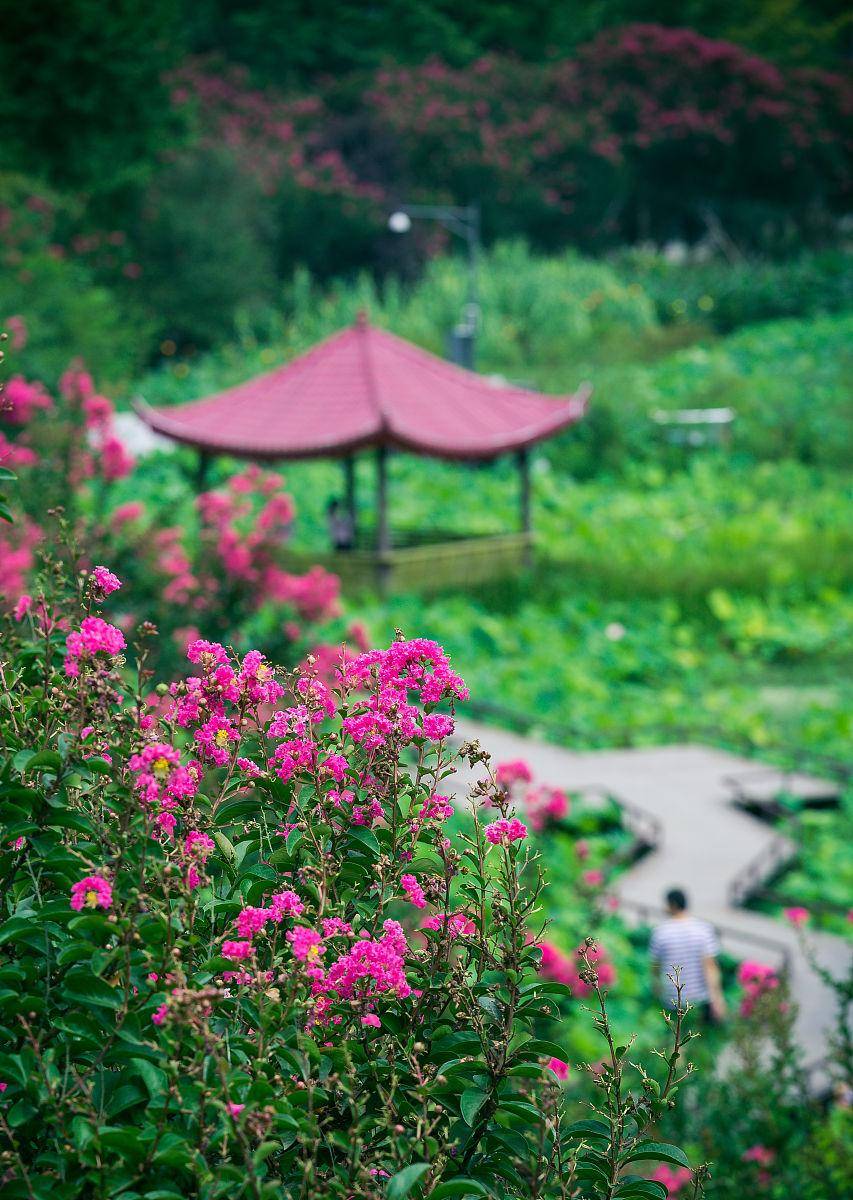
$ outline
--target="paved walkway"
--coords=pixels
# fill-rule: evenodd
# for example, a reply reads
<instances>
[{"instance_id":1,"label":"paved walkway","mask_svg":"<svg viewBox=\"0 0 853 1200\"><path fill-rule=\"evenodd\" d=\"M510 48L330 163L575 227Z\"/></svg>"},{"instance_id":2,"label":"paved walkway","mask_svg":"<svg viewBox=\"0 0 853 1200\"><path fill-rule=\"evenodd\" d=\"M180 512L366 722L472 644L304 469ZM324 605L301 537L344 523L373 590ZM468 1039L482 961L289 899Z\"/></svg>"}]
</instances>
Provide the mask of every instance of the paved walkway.
<instances>
[{"instance_id":1,"label":"paved walkway","mask_svg":"<svg viewBox=\"0 0 853 1200\"><path fill-rule=\"evenodd\" d=\"M788 950L792 993L799 1007L796 1033L809 1065L826 1057L826 1032L833 1019L834 997L807 966L794 930L785 922L731 905L728 890L734 878L776 839L770 827L732 805L724 777L755 769L755 763L714 748L698 745L577 752L468 720L457 721L457 732L463 739L477 739L496 762L522 758L531 765L536 781L577 791L596 786L647 811L659 821L662 833L659 846L619 877L615 892L626 905L659 909L666 888L681 885L688 891L695 912L720 927L723 947L740 959L752 958L778 966ZM810 937L819 961L839 975L852 947L845 939L819 933Z\"/></svg>"}]
</instances>

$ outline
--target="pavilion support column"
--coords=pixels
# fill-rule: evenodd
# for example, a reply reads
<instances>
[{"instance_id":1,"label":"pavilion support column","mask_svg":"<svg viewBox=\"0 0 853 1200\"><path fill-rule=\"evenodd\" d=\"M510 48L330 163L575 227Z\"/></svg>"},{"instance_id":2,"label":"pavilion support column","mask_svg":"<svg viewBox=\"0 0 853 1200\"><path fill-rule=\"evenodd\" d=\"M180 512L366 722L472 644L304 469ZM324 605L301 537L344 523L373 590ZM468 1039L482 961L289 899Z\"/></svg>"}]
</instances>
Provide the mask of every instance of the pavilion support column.
<instances>
[{"instance_id":1,"label":"pavilion support column","mask_svg":"<svg viewBox=\"0 0 853 1200\"><path fill-rule=\"evenodd\" d=\"M356 474L356 460L355 455L349 455L343 459L344 471L344 486L345 500L351 523L354 541L357 541L358 516L357 507Z\"/></svg>"},{"instance_id":2,"label":"pavilion support column","mask_svg":"<svg viewBox=\"0 0 853 1200\"><path fill-rule=\"evenodd\" d=\"M209 469L212 457L210 453L199 449L197 461L195 480L197 492L202 492L205 488Z\"/></svg>"},{"instance_id":3,"label":"pavilion support column","mask_svg":"<svg viewBox=\"0 0 853 1200\"><path fill-rule=\"evenodd\" d=\"M388 453L385 446L379 445L376 450L377 504L376 537L376 550L377 582L380 595L387 595L389 588L391 568L390 554L391 548L388 515Z\"/></svg>"},{"instance_id":4,"label":"pavilion support column","mask_svg":"<svg viewBox=\"0 0 853 1200\"><path fill-rule=\"evenodd\" d=\"M519 474L520 530L526 536L526 544L524 554L524 560L527 567L532 566L533 558L532 533L532 496L530 462L529 450L525 448L519 451L517 455L517 461Z\"/></svg>"}]
</instances>

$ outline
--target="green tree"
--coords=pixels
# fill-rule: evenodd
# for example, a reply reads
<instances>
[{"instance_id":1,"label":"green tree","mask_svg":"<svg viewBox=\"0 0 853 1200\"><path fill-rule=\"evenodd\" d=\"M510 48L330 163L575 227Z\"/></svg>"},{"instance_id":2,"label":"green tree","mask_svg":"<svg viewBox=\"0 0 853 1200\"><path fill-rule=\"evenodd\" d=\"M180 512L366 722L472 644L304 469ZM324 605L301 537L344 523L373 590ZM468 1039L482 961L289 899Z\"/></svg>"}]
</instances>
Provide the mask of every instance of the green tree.
<instances>
[{"instance_id":1,"label":"green tree","mask_svg":"<svg viewBox=\"0 0 853 1200\"><path fill-rule=\"evenodd\" d=\"M0 0L0 125L3 129L0 163L45 177L55 184L96 194L111 193L136 182L177 129L164 74L182 55L178 0L110 0L33 0L26 4Z\"/></svg>"}]
</instances>

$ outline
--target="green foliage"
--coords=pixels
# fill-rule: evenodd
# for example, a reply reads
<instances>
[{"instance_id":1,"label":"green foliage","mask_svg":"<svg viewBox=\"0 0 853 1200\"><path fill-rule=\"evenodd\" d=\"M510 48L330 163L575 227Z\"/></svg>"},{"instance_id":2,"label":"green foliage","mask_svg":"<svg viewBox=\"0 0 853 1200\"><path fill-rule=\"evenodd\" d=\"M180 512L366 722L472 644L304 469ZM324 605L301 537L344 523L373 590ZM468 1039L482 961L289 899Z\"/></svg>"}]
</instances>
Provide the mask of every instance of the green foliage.
<instances>
[{"instance_id":1,"label":"green foliage","mask_svg":"<svg viewBox=\"0 0 853 1200\"><path fill-rule=\"evenodd\" d=\"M24 257L17 272L3 271L0 275L0 310L5 316L22 315L26 323L28 338L26 356L27 372L54 386L75 352L110 386L127 386L148 360L155 324L141 306L122 298L108 286L95 280L86 265L78 261L56 258L42 250Z\"/></svg>"},{"instance_id":2,"label":"green foliage","mask_svg":"<svg viewBox=\"0 0 853 1200\"><path fill-rule=\"evenodd\" d=\"M230 4L225 0L208 0L186 7L185 16L190 44L199 51L216 51L250 67L257 79L279 84L382 65L387 61L419 62L436 55L457 65L472 61L486 52L512 53L535 61L569 52L581 42L613 26L635 21L655 21L668 26L689 26L708 36L729 39L785 62L832 62L843 50L844 33L850 24L843 5L768 0L751 5L747 14L704 0L601 0L571 5L570 9L539 0L521 7L489 4L487 0L471 0L452 9L434 0L412 5L396 0L381 0L371 11L370 21L358 7L326 1L309 5L292 0L282 4Z\"/></svg>"},{"instance_id":3,"label":"green foliage","mask_svg":"<svg viewBox=\"0 0 853 1200\"><path fill-rule=\"evenodd\" d=\"M853 264L848 250L801 254L782 261L745 258L732 262L717 258L702 261L670 262L662 253L646 250L628 250L617 254L610 260L621 277L639 284L654 303L660 322L680 324L692 323L726 333L748 324L790 317L816 316L848 310L853 306Z\"/></svg>"},{"instance_id":4,"label":"green foliage","mask_svg":"<svg viewBox=\"0 0 853 1200\"><path fill-rule=\"evenodd\" d=\"M30 5L3 4L0 49L0 123L4 129L0 157L3 165L26 170L59 184L107 198L114 205L117 196L146 177L158 152L177 132L164 75L182 52L176 22L178 6L171 0L151 0L143 6L133 0L114 0L107 8L97 0L38 0Z\"/></svg>"},{"instance_id":5,"label":"green foliage","mask_svg":"<svg viewBox=\"0 0 853 1200\"><path fill-rule=\"evenodd\" d=\"M849 935L851 931L850 911L853 894L853 865L849 851L853 830L853 795L847 790L837 811L804 811L779 821L779 831L792 839L799 849L796 859L779 877L771 881L766 890L756 902L756 907L780 917L786 907L801 906L807 907L817 928L843 935Z\"/></svg>"},{"instance_id":6,"label":"green foliage","mask_svg":"<svg viewBox=\"0 0 853 1200\"><path fill-rule=\"evenodd\" d=\"M256 183L222 149L203 149L184 155L160 172L143 198L136 243L147 268L140 284L145 303L156 316L159 334L183 344L211 345L233 335L235 312L271 300L274 290L272 214Z\"/></svg>"}]
</instances>

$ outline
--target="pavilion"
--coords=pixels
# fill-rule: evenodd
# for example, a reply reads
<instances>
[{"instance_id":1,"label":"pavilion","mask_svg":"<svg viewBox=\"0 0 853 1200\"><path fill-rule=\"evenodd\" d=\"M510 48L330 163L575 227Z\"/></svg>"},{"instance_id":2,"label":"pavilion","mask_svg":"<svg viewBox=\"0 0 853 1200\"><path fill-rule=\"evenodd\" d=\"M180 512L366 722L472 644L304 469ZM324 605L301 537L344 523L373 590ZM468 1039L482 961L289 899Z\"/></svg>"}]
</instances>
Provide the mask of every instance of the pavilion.
<instances>
[{"instance_id":1,"label":"pavilion","mask_svg":"<svg viewBox=\"0 0 853 1200\"><path fill-rule=\"evenodd\" d=\"M341 458L345 472L345 494L354 529L358 528L355 463L359 451L375 451L377 507L375 544L346 551L300 557L290 552L290 565L295 568L318 562L339 574L346 585L378 585L381 591L478 583L512 573L530 558L532 543L530 447L578 421L585 412L591 388L584 384L573 397L550 397L516 386L506 386L447 362L371 324L362 313L356 322L285 365L220 393L182 405L158 410L137 402L139 416L154 431L200 451L200 479L211 456L225 455L262 462L327 457ZM520 517L518 532L402 545L393 543L388 514L388 456L393 450L457 461L483 462L514 453L520 474Z\"/></svg>"}]
</instances>

